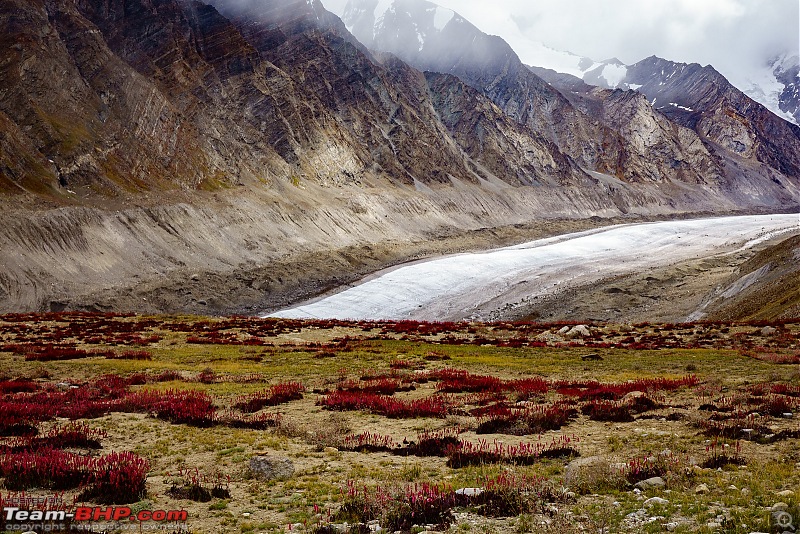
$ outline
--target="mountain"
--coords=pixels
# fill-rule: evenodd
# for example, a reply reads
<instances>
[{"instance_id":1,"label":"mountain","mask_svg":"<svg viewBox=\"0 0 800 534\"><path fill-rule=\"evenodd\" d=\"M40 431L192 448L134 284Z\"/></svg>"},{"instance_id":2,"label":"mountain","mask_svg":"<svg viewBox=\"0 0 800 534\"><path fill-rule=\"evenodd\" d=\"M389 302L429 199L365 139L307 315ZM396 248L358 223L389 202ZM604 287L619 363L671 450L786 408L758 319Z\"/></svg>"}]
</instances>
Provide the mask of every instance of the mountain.
<instances>
[{"instance_id":1,"label":"mountain","mask_svg":"<svg viewBox=\"0 0 800 534\"><path fill-rule=\"evenodd\" d=\"M779 116L800 126L800 55L787 53L767 61L765 69L757 79L751 82L750 86L742 88L746 94L764 105Z\"/></svg>"},{"instance_id":2,"label":"mountain","mask_svg":"<svg viewBox=\"0 0 800 534\"><path fill-rule=\"evenodd\" d=\"M790 134L765 120L762 129L743 128L754 140L736 161L722 148L726 137L713 129L731 130L725 109L710 101L703 129L646 105L642 95L612 92L580 97L554 87L528 69L502 40L479 34L466 20L426 5L417 15L416 59L410 63L401 55L360 42L339 19L314 0L216 0L213 5L195 0L10 0L0 4L0 74L0 310L123 309L150 312L249 313L273 309L354 280L378 269L421 256L519 241L548 229L586 228L591 217L624 218L797 209L797 186ZM766 176L760 157L783 167Z\"/></svg>"},{"instance_id":3,"label":"mountain","mask_svg":"<svg viewBox=\"0 0 800 534\"><path fill-rule=\"evenodd\" d=\"M800 175L795 159L800 147L798 130L778 119L772 120L766 110L737 91L711 67L692 78L694 67L677 76L678 64L649 59L628 67L615 59L599 64L578 60L578 66L584 70L584 81L578 84L582 94L589 95L590 85L603 84L636 89L649 98L664 105L645 105L643 99L599 91L584 99L574 98L576 80L525 67L508 44L497 37L487 36L458 14L446 11L427 0L397 0L380 4L370 0L350 0L342 16L346 26L369 48L393 53L420 69L446 72L459 77L491 99L509 115L532 131L549 137L564 152L587 169L608 174L628 182L665 182L714 184L741 199L754 195L763 196L793 194L794 187L788 179L784 191L775 190L773 185L785 183L772 175L776 172L793 178ZM677 115L673 105L683 105L686 99L703 108L703 114L712 114L716 130ZM745 124L729 117L729 113L741 113L757 122ZM704 90L714 91L715 98L709 97L700 105ZM743 175L739 159L743 155L749 168ZM563 90L560 96L548 82Z\"/></svg>"},{"instance_id":4,"label":"mountain","mask_svg":"<svg viewBox=\"0 0 800 534\"><path fill-rule=\"evenodd\" d=\"M646 96L652 107L675 123L694 130L707 146L717 153L728 157L730 172L737 173L746 162L754 171L759 163L767 166L761 170L771 174L777 172L788 177L800 176L800 128L781 119L737 89L712 67L673 62L652 56L626 68L625 74L617 83ZM576 100L577 95L589 95L593 91L561 76L551 76L546 72L539 72Z\"/></svg>"},{"instance_id":5,"label":"mountain","mask_svg":"<svg viewBox=\"0 0 800 534\"><path fill-rule=\"evenodd\" d=\"M800 125L800 57L795 53L788 52L765 60L760 69L752 70L748 73L741 73L734 85L746 95L763 106L776 115L796 125ZM555 50L536 42L526 42L522 39L526 61L530 63L534 71L542 75L549 80L557 74L567 75L579 79L587 84L608 89L636 89L636 84L627 80L627 72L633 66L624 64L616 58L600 61L562 51Z\"/></svg>"}]
</instances>

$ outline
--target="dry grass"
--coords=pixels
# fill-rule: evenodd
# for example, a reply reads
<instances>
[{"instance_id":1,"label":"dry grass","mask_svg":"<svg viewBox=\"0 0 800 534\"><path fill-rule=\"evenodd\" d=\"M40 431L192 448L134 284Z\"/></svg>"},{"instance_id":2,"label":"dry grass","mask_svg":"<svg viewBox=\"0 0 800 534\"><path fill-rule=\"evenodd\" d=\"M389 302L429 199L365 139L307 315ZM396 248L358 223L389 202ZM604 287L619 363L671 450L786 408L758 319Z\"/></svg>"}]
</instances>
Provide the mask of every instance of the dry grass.
<instances>
[{"instance_id":1,"label":"dry grass","mask_svg":"<svg viewBox=\"0 0 800 534\"><path fill-rule=\"evenodd\" d=\"M228 407L239 397L285 380L301 380L308 390L303 399L263 411L282 414L279 426L266 431L220 427L200 428L172 424L140 414L115 413L86 422L109 433L100 452L128 450L146 457L151 463L147 499L138 506L188 509L192 532L268 532L301 522L307 530L337 511L343 500L342 488L347 480L374 488L426 482L459 487L479 487L482 481L508 471L518 476L546 478L552 489L575 492L573 499L545 498L535 508L515 519L485 518L463 509L450 528L455 532L599 532L658 532L669 518L686 519L680 531L706 532L710 512L720 509L751 531L769 529L767 508L781 499L793 508L797 498L776 496L779 491L799 488L800 441L795 437L771 443L741 442L745 467L725 466L721 471L692 467L707 457L708 438L696 424L712 414L697 408L704 402L722 403L725 398L749 395L748 388L757 383L797 385L798 366L777 365L746 356L748 351L797 352L800 322L779 325L779 334L760 335L761 325L694 325L618 327L596 324L597 342L613 343L627 336L677 339L693 348L609 348L566 344L512 347L454 344L445 337L468 340L478 337L504 342L519 337L528 327L487 325L457 326L455 331L430 335L390 333L378 325L296 325L291 331L261 336L261 346L186 343L187 333L166 329L165 324L216 323L218 318L116 318L121 323L152 321L143 333L161 338L145 348L154 355L152 361L89 359L31 363L13 352L0 352L0 366L7 378L29 377L41 384L82 383L102 374L156 373L175 369L187 380L149 384L132 389L194 389L212 394L220 410ZM509 380L540 375L550 381L598 380L612 383L645 378L677 378L692 372L699 380L698 386L659 394L666 406L637 416L631 423L596 422L580 415L560 431L539 436L475 435L475 418L457 410L445 419L391 419L362 412L330 412L315 405L323 390L331 390L343 379L392 372L391 364L401 359L429 371L450 367ZM546 459L529 466L482 465L458 469L447 468L445 457L408 457L387 453L338 452L346 435L365 431L390 436L396 444L416 440L420 432L456 426L467 428L460 440L498 439L508 444L549 440L562 434L575 435L582 459L597 457L581 467L566 467L570 460ZM206 504L175 500L168 495L170 474L187 467L229 475L231 498ZM664 476L668 492L649 490L639 497L619 465L667 451L678 459ZM73 320L65 316L26 319L24 330L17 322L0 320L0 344L34 342ZM251 478L246 465L251 455L264 452L292 459L296 473L290 480L259 483ZM641 509L643 497L664 496L671 502L663 519L644 526L625 523L625 515ZM421 381L413 391L394 394L400 399L419 399L435 394L436 383ZM796 419L770 417L764 421L773 432L800 430ZM206 368L216 376L211 384L194 380ZM562 397L553 390L532 401L546 403ZM87 344L77 336L65 340L92 349L103 344ZM231 329L238 339L248 339L245 326ZM709 487L709 493L694 493L701 483ZM557 333L560 324L537 329ZM600 361L582 359L588 353L598 354ZM527 339L535 339L537 332L526 332ZM244 380L257 374L261 381Z\"/></svg>"}]
</instances>

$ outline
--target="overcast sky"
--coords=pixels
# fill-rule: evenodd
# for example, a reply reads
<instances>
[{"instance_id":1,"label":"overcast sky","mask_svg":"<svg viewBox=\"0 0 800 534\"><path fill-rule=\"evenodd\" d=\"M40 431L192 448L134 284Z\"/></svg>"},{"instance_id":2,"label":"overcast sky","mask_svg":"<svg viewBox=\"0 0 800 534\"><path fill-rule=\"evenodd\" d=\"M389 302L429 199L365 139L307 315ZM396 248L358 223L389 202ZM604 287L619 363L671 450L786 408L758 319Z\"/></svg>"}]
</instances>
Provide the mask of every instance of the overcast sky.
<instances>
[{"instance_id":1,"label":"overcast sky","mask_svg":"<svg viewBox=\"0 0 800 534\"><path fill-rule=\"evenodd\" d=\"M550 47L571 52L600 61L614 57L629 65L653 54L675 61L711 64L730 78L738 77L737 73L749 72L766 58L787 50L797 54L800 47L800 0L471 0L435 0L437 4L455 10L486 33L499 35L508 41L525 62L525 39L539 41ZM348 0L321 0L328 9L341 15Z\"/></svg>"}]
</instances>

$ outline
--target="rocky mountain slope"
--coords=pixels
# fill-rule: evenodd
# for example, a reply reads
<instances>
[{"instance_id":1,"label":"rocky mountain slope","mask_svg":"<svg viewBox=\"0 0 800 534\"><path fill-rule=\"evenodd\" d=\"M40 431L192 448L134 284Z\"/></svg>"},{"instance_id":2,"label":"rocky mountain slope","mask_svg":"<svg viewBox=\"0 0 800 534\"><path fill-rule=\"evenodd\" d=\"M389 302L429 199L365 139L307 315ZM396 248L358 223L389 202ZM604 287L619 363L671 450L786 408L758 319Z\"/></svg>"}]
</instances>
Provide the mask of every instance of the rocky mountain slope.
<instances>
[{"instance_id":1,"label":"rocky mountain slope","mask_svg":"<svg viewBox=\"0 0 800 534\"><path fill-rule=\"evenodd\" d=\"M651 57L629 68L616 61L620 70L616 84L635 88L651 101L632 95L591 90L591 84L553 73L546 79L563 93L559 94L531 69L524 66L510 47L501 39L485 35L455 12L442 17L442 8L425 0L400 0L376 5L368 0L350 0L343 21L367 47L392 52L421 69L447 72L458 76L493 100L510 116L534 131L545 131L557 146L585 167L628 181L665 181L674 183L713 184L743 200L755 195L765 200L776 195L784 201L794 194L794 186L783 189L781 176L800 176L794 157L800 153L800 129L778 118L734 88L711 67L685 66ZM699 112L690 120L683 112L690 105ZM591 81L598 81L606 70L601 69ZM574 97L576 92L589 97Z\"/></svg>"},{"instance_id":2,"label":"rocky mountain slope","mask_svg":"<svg viewBox=\"0 0 800 534\"><path fill-rule=\"evenodd\" d=\"M796 48L777 55L765 58L760 67L752 67L746 72L739 73L734 85L749 97L762 105L779 117L800 126L800 91L798 74L800 73L800 57ZM616 58L599 61L567 52L553 49L539 42L524 39L516 45L524 47L520 54L531 68L547 80L564 75L575 78L587 84L607 89L626 89L635 88L635 84L625 78L631 66L625 64Z\"/></svg>"},{"instance_id":3,"label":"rocky mountain slope","mask_svg":"<svg viewBox=\"0 0 800 534\"><path fill-rule=\"evenodd\" d=\"M557 230L542 227L555 219L674 216L706 212L785 210L798 207L795 160L783 156L794 141L773 138L788 132L766 121L736 168L708 139L723 145L725 133L715 134L712 115L704 138L690 121L683 124L635 100L617 103L659 131L645 140L640 127L614 123L608 112L596 116L526 69L504 42L486 37L486 55L470 57L468 47L433 71L423 72L394 55L370 51L317 1L261 0L207 3L184 0L9 0L0 7L0 114L0 310L81 308L228 313L270 309L381 267L426 254L510 242ZM464 28L454 14L442 28L454 27L453 40ZM785 165L767 176L759 165Z\"/></svg>"}]
</instances>

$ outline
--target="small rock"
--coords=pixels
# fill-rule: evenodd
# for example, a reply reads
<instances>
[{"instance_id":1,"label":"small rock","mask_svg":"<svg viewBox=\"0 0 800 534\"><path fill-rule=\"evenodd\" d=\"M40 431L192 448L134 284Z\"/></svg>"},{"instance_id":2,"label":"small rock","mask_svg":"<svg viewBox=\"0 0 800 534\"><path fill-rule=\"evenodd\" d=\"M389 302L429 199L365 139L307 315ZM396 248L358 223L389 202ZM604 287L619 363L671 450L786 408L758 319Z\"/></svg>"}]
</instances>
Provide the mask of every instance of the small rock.
<instances>
[{"instance_id":1,"label":"small rock","mask_svg":"<svg viewBox=\"0 0 800 534\"><path fill-rule=\"evenodd\" d=\"M639 482L634 486L642 490L662 488L667 484L662 477L653 477Z\"/></svg>"},{"instance_id":2,"label":"small rock","mask_svg":"<svg viewBox=\"0 0 800 534\"><path fill-rule=\"evenodd\" d=\"M294 466L292 462L289 458L273 456L255 456L250 459L249 464L249 468L254 475L264 480L285 479L290 478L294 473Z\"/></svg>"},{"instance_id":3,"label":"small rock","mask_svg":"<svg viewBox=\"0 0 800 534\"><path fill-rule=\"evenodd\" d=\"M339 449L335 447L325 447L323 450L324 453L329 454L335 454L339 452Z\"/></svg>"},{"instance_id":4,"label":"small rock","mask_svg":"<svg viewBox=\"0 0 800 534\"><path fill-rule=\"evenodd\" d=\"M199 274L192 274L190 278L193 281L199 281L200 279L200 278Z\"/></svg>"},{"instance_id":5,"label":"small rock","mask_svg":"<svg viewBox=\"0 0 800 534\"><path fill-rule=\"evenodd\" d=\"M245 513L242 513L242 517L247 518L248 518L252 515L251 514L247 512L243 512Z\"/></svg>"},{"instance_id":6,"label":"small rock","mask_svg":"<svg viewBox=\"0 0 800 534\"><path fill-rule=\"evenodd\" d=\"M680 523L678 522L671 522L663 525L663 526L667 531L672 532L676 530L680 525Z\"/></svg>"},{"instance_id":7,"label":"small rock","mask_svg":"<svg viewBox=\"0 0 800 534\"><path fill-rule=\"evenodd\" d=\"M773 327L769 326L765 326L760 330L761 335L765 336L774 335L777 331L777 329Z\"/></svg>"},{"instance_id":8,"label":"small rock","mask_svg":"<svg viewBox=\"0 0 800 534\"><path fill-rule=\"evenodd\" d=\"M707 523L706 527L707 526L710 529L718 529L722 527L722 524L718 522L714 521Z\"/></svg>"},{"instance_id":9,"label":"small rock","mask_svg":"<svg viewBox=\"0 0 800 534\"><path fill-rule=\"evenodd\" d=\"M794 497L795 493L794 491L790 490L782 490L784 491L777 492L776 495L783 498L789 498Z\"/></svg>"},{"instance_id":10,"label":"small rock","mask_svg":"<svg viewBox=\"0 0 800 534\"><path fill-rule=\"evenodd\" d=\"M775 503L771 508L771 511L775 512L780 511L785 511L789 508L788 504L781 502L777 502L779 503Z\"/></svg>"},{"instance_id":11,"label":"small rock","mask_svg":"<svg viewBox=\"0 0 800 534\"><path fill-rule=\"evenodd\" d=\"M741 493L741 494L745 496L750 494L750 490L747 488L742 488Z\"/></svg>"},{"instance_id":12,"label":"small rock","mask_svg":"<svg viewBox=\"0 0 800 534\"><path fill-rule=\"evenodd\" d=\"M695 493L698 494L706 494L710 493L710 489L705 483L698 485L695 489Z\"/></svg>"},{"instance_id":13,"label":"small rock","mask_svg":"<svg viewBox=\"0 0 800 534\"><path fill-rule=\"evenodd\" d=\"M658 505L665 505L670 504L668 500L658 497L653 497L644 501L643 506L647 508Z\"/></svg>"},{"instance_id":14,"label":"small rock","mask_svg":"<svg viewBox=\"0 0 800 534\"><path fill-rule=\"evenodd\" d=\"M626 515L626 520L631 521L639 520L640 519L646 516L646 512L643 508L634 512L632 512Z\"/></svg>"},{"instance_id":15,"label":"small rock","mask_svg":"<svg viewBox=\"0 0 800 534\"><path fill-rule=\"evenodd\" d=\"M735 485L731 485L726 488L730 491L739 491L739 490Z\"/></svg>"}]
</instances>

